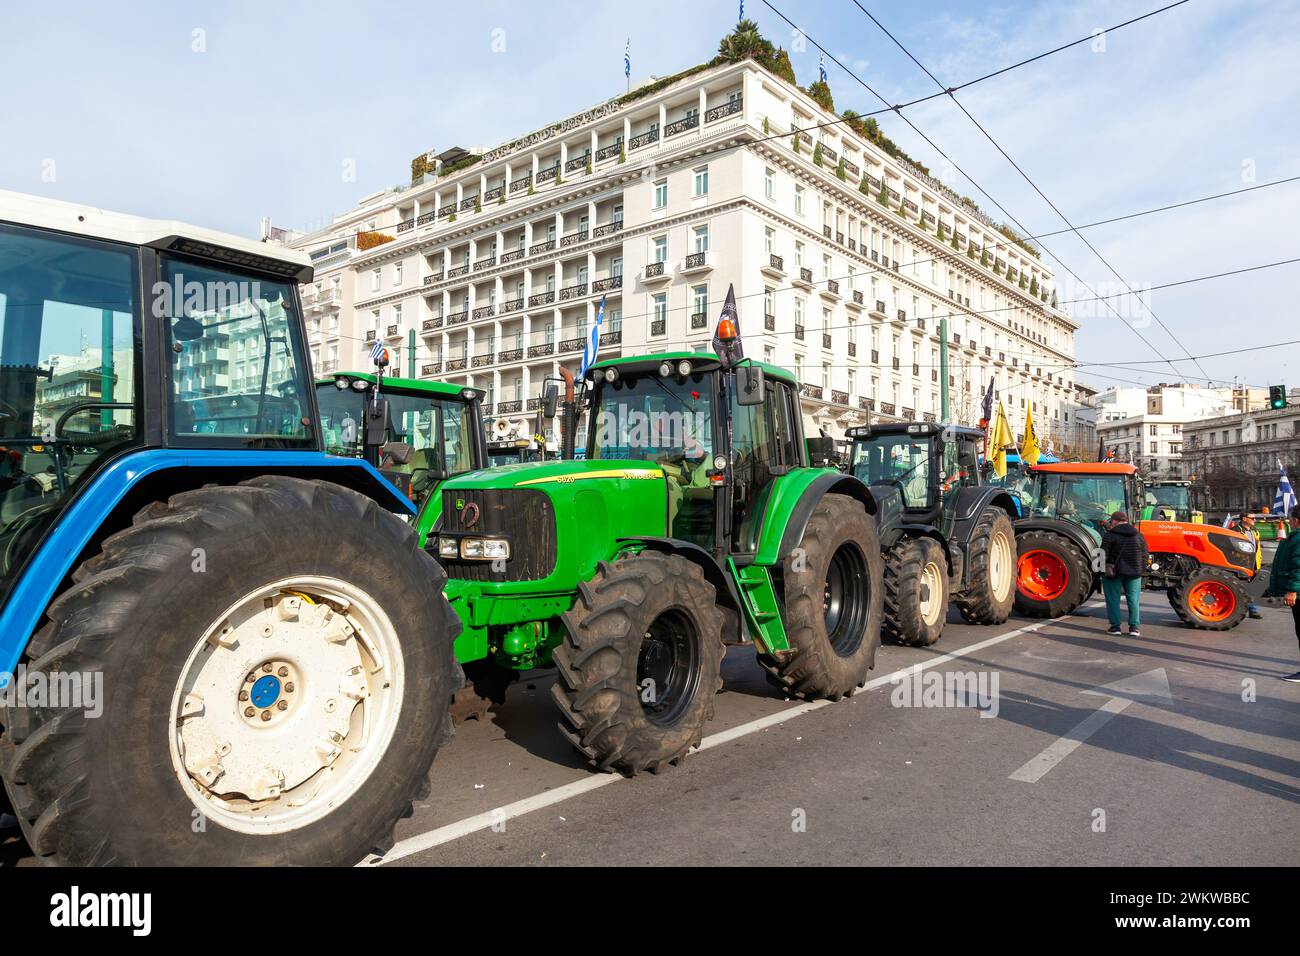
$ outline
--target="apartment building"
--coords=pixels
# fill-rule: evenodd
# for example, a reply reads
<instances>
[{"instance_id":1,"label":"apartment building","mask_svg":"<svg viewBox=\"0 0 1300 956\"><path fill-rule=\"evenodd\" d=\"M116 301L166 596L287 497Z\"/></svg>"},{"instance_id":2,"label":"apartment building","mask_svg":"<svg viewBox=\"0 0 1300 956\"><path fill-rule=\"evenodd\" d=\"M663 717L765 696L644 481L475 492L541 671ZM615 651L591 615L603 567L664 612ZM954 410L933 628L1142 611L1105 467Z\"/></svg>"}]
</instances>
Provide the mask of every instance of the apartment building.
<instances>
[{"instance_id":1,"label":"apartment building","mask_svg":"<svg viewBox=\"0 0 1300 956\"><path fill-rule=\"evenodd\" d=\"M1162 383L1151 387L1119 387L1107 389L1096 396L1095 404L1097 421L1096 430L1099 440L1121 460L1135 462L1148 477L1172 478L1187 477L1183 456L1186 429L1198 421L1227 414L1260 399L1255 390L1228 387L1218 388L1182 383Z\"/></svg>"},{"instance_id":2,"label":"apartment building","mask_svg":"<svg viewBox=\"0 0 1300 956\"><path fill-rule=\"evenodd\" d=\"M584 341L603 298L602 355L708 349L727 286L734 284L745 354L790 368L801 382L807 427L839 435L846 426L881 420L940 417L940 320L947 319L951 416L973 423L990 377L1018 427L1029 407L1041 433L1063 426L1075 397L1072 371L1075 325L1054 303L1054 276L1035 254L1006 238L992 221L941 183L885 153L793 87L750 61L704 68L671 83L656 82L487 150L449 150L417 159L422 172L411 185L374 194L318 232L290 239L316 262L316 282L303 293L316 369L368 367L370 344L379 339L392 349L402 373L482 386L492 415L522 419L537 407L544 379L579 365Z\"/></svg>"},{"instance_id":3,"label":"apartment building","mask_svg":"<svg viewBox=\"0 0 1300 956\"><path fill-rule=\"evenodd\" d=\"M1261 505L1270 507L1278 483L1279 463L1286 465L1293 484L1300 475L1300 389L1293 389L1288 397L1288 408L1274 410L1266 408L1203 419L1188 423L1184 430L1182 477L1193 480L1193 495L1197 505L1209 515L1219 516L1226 512L1240 512Z\"/></svg>"}]
</instances>

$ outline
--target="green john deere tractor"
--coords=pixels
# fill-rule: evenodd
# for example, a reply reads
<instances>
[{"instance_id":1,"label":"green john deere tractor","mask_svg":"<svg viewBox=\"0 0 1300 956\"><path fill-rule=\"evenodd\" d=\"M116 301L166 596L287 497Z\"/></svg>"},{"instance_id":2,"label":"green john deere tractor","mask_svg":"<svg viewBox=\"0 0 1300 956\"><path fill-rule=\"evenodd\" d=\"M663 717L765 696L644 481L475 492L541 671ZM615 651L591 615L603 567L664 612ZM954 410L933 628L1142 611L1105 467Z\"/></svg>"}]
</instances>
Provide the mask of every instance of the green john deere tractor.
<instances>
[{"instance_id":1,"label":"green john deere tractor","mask_svg":"<svg viewBox=\"0 0 1300 956\"><path fill-rule=\"evenodd\" d=\"M1005 490L980 483L979 448L983 435L978 429L930 423L895 423L850 428L850 471L870 487L876 500L879 535L884 554L884 618L881 633L886 640L923 646L933 644L943 633L950 599L968 623L1000 624L1008 619L1015 597L1014 501Z\"/></svg>"},{"instance_id":2,"label":"green john deere tractor","mask_svg":"<svg viewBox=\"0 0 1300 956\"><path fill-rule=\"evenodd\" d=\"M366 460L418 506L423 503L446 478L487 466L481 406L483 390L444 382L387 377L381 380L373 373L341 372L316 380L317 399L327 453Z\"/></svg>"},{"instance_id":3,"label":"green john deere tractor","mask_svg":"<svg viewBox=\"0 0 1300 956\"><path fill-rule=\"evenodd\" d=\"M812 468L802 430L797 382L785 370L745 360L726 370L716 356L684 352L606 360L595 365L586 384L589 424L585 459L506 466L451 479L443 485L441 514L424 513L419 530L450 576L445 593L464 625L455 649L460 662L490 660L501 670L554 666L559 670L553 693L565 735L598 767L633 773L674 763L700 742L720 680L725 645L752 642L771 680L792 697L840 699L864 684L878 647L882 600L882 567L871 493L863 483L832 468Z\"/></svg>"}]
</instances>

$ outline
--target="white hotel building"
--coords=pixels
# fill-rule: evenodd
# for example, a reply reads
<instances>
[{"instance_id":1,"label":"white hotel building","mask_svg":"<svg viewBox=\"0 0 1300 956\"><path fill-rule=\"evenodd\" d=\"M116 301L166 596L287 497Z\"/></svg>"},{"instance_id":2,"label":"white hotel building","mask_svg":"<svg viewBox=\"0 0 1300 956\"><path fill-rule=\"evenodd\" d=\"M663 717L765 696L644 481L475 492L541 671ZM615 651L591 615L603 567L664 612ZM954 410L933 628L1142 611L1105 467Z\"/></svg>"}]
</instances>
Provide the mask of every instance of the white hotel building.
<instances>
[{"instance_id":1,"label":"white hotel building","mask_svg":"<svg viewBox=\"0 0 1300 956\"><path fill-rule=\"evenodd\" d=\"M563 364L575 370L602 295L606 300L601 356L708 348L728 285L734 283L745 353L791 369L803 384L806 425L840 435L844 427L884 418L939 418L939 318L948 317L951 414L969 423L978 419L982 391L991 375L1018 431L1030 405L1041 435L1067 426L1073 393L1073 322L1051 302L1052 273L944 186L865 141L823 110L805 93L748 61L705 69L661 88L650 86L477 154L449 149L420 183L375 194L319 232L290 240L315 260L316 282L303 293L317 371L372 367L367 354L376 337L393 349L400 373L471 384L488 390L489 414L521 419L536 407L543 380ZM882 180L890 205L878 201Z\"/></svg>"}]
</instances>

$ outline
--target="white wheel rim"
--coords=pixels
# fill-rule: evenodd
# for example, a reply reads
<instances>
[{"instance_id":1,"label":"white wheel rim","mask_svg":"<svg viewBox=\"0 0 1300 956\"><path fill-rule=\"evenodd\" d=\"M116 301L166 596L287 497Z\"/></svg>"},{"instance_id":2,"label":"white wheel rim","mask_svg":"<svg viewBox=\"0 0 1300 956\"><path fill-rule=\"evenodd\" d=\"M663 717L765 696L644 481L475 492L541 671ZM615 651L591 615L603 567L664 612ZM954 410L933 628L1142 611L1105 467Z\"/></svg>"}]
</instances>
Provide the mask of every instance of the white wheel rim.
<instances>
[{"instance_id":1,"label":"white wheel rim","mask_svg":"<svg viewBox=\"0 0 1300 956\"><path fill-rule=\"evenodd\" d=\"M936 564L928 563L923 568L920 577L921 596L920 603L921 616L927 626L932 626L938 621L940 614L943 610L942 593L942 572Z\"/></svg>"},{"instance_id":2,"label":"white wheel rim","mask_svg":"<svg viewBox=\"0 0 1300 956\"><path fill-rule=\"evenodd\" d=\"M395 627L374 599L351 584L331 577L300 577L273 582L232 604L208 629L189 656L174 689L169 717L169 738L173 767L189 799L208 817L238 832L263 835L286 833L316 822L346 802L370 777L394 735L402 704L403 662Z\"/></svg>"},{"instance_id":3,"label":"white wheel rim","mask_svg":"<svg viewBox=\"0 0 1300 956\"><path fill-rule=\"evenodd\" d=\"M990 543L990 582L994 598L1000 601L1009 593L1012 581L1011 570L1011 555L1010 546L1006 536L1001 533L995 533Z\"/></svg>"}]
</instances>

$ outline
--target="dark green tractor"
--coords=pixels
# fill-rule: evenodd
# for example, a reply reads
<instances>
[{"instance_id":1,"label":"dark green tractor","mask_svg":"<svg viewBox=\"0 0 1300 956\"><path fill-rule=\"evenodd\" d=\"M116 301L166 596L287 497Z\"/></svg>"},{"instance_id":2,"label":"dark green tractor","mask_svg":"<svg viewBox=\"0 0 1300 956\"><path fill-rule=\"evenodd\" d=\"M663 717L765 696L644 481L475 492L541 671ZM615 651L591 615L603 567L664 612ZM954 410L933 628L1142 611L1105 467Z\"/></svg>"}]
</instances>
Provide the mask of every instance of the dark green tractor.
<instances>
[{"instance_id":1,"label":"dark green tractor","mask_svg":"<svg viewBox=\"0 0 1300 956\"><path fill-rule=\"evenodd\" d=\"M943 632L950 600L968 623L995 624L1007 621L1015 599L1016 548L1012 517L1016 513L1014 501L1005 490L980 483L979 449L983 434L976 428L930 423L896 423L851 428L850 472L870 487L876 501L880 542L884 552L884 618L882 630L885 640L925 646L935 643Z\"/></svg>"},{"instance_id":2,"label":"dark green tractor","mask_svg":"<svg viewBox=\"0 0 1300 956\"><path fill-rule=\"evenodd\" d=\"M700 742L721 679L720 668L726 645L751 643L771 680L791 697L840 699L864 684L878 645L883 593L875 500L864 483L833 468L812 467L802 430L798 384L785 370L744 360L729 370L713 355L686 352L606 360L594 365L584 386L589 422L585 459L505 466L452 479L443 486L441 513L422 517L420 531L450 575L445 593L465 626L455 648L461 662L491 660L504 671L553 666L559 671L553 690L563 732L596 766L633 773L674 763Z\"/></svg>"}]
</instances>

